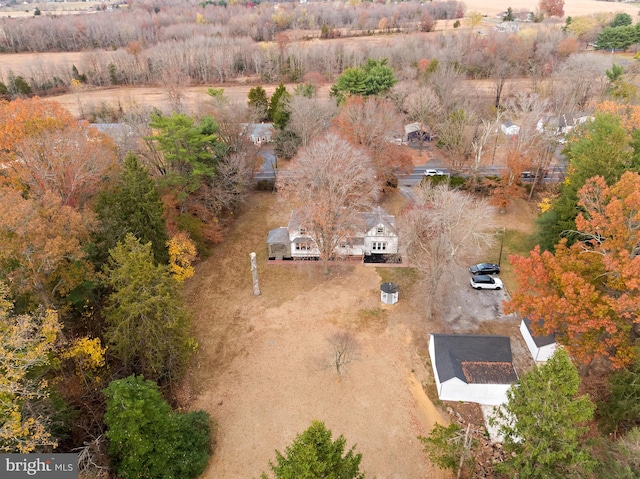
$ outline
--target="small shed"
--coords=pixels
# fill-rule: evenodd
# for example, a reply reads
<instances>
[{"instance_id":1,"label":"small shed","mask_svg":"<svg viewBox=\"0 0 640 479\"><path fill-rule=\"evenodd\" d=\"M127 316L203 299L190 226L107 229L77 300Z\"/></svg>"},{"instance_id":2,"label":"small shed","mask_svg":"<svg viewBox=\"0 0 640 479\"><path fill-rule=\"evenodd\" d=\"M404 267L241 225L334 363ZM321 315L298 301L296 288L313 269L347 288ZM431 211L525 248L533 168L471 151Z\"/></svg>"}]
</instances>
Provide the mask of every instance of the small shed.
<instances>
[{"instance_id":1,"label":"small shed","mask_svg":"<svg viewBox=\"0 0 640 479\"><path fill-rule=\"evenodd\" d=\"M381 301L386 304L393 304L397 303L398 299L398 294L399 288L395 283L389 282L385 282L380 286L381 292Z\"/></svg>"},{"instance_id":2,"label":"small shed","mask_svg":"<svg viewBox=\"0 0 640 479\"><path fill-rule=\"evenodd\" d=\"M507 391L518 378L513 364L509 337L488 335L455 335L434 334L430 336L429 350L438 396L442 400L472 402L487 405L500 405L507 401Z\"/></svg>"},{"instance_id":3,"label":"small shed","mask_svg":"<svg viewBox=\"0 0 640 479\"><path fill-rule=\"evenodd\" d=\"M555 353L557 346L555 334L545 335L535 335L533 332L531 327L532 323L529 318L524 318L521 322L520 331L535 361L547 361Z\"/></svg>"},{"instance_id":4,"label":"small shed","mask_svg":"<svg viewBox=\"0 0 640 479\"><path fill-rule=\"evenodd\" d=\"M269 259L274 260L291 259L291 242L289 236L288 227L280 227L275 229L270 230L267 239Z\"/></svg>"}]
</instances>

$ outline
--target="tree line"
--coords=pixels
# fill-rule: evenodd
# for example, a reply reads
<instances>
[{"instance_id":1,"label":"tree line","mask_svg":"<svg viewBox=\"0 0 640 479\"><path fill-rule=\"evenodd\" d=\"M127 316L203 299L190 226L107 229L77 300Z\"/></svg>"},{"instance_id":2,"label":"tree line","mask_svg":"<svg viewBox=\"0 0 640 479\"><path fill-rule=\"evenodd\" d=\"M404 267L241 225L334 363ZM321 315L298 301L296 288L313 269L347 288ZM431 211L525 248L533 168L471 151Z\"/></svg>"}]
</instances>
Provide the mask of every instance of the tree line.
<instances>
[{"instance_id":1,"label":"tree line","mask_svg":"<svg viewBox=\"0 0 640 479\"><path fill-rule=\"evenodd\" d=\"M465 10L464 4L455 0L446 0L422 4L416 1L387 4L364 2L356 6L331 4L314 2L302 5L297 3L256 3L235 2L231 5L215 5L209 1L201 4L159 1L144 3L133 3L129 6L88 15L43 15L30 19L3 18L0 22L4 33L0 42L0 52L24 52L81 51L97 49L108 50L123 48L134 42L147 47L200 36L208 37L251 38L253 42L274 41L278 32L297 30L314 37L313 31L320 32L323 25L344 31L351 35L378 29L383 17L388 28L406 31L417 31L422 16L426 13L434 20L462 18Z\"/></svg>"},{"instance_id":2,"label":"tree line","mask_svg":"<svg viewBox=\"0 0 640 479\"><path fill-rule=\"evenodd\" d=\"M224 220L238 208L253 179L254 153L235 122L231 128L227 120L243 121L242 111L220 97L211 105L210 114L196 119L184 115L153 112L135 151L118 151L115 143L86 122L77 120L57 104L37 98L0 103L2 158L0 176L0 341L3 376L0 385L0 451L23 452L80 449L84 466L97 472L111 468L121 477L170 477L197 477L207 466L212 444L212 421L205 412L177 413L169 405L172 389L183 376L197 343L190 333L191 317L181 298L181 284L194 274L193 261L222 239ZM158 455L157 447L167 450Z\"/></svg>"}]
</instances>

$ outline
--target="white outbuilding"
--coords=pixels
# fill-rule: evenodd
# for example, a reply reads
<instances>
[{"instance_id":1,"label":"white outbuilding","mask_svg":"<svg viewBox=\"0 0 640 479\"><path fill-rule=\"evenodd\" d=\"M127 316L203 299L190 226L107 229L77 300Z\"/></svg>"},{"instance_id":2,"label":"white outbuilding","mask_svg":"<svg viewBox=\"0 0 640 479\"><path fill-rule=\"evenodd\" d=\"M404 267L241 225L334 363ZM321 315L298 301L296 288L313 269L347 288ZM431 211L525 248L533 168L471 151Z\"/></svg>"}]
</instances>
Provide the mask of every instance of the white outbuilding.
<instances>
[{"instance_id":1,"label":"white outbuilding","mask_svg":"<svg viewBox=\"0 0 640 479\"><path fill-rule=\"evenodd\" d=\"M507 401L507 391L518 378L513 364L509 337L488 335L456 335L432 334L430 338L429 349L438 395L441 400L472 402L485 405L500 405Z\"/></svg>"},{"instance_id":2,"label":"white outbuilding","mask_svg":"<svg viewBox=\"0 0 640 479\"><path fill-rule=\"evenodd\" d=\"M545 335L536 335L532 330L532 324L530 319L524 318L521 322L520 331L531 353L534 360L542 362L547 361L555 353L557 346L555 334Z\"/></svg>"}]
</instances>

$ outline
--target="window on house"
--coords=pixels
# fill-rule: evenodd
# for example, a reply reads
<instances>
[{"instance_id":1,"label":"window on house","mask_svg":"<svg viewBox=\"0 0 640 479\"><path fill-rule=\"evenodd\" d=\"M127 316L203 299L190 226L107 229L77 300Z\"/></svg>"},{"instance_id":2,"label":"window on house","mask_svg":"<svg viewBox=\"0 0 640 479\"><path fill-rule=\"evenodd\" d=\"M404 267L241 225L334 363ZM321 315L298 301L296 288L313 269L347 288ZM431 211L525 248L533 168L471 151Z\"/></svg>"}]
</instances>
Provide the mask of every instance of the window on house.
<instances>
[{"instance_id":1,"label":"window on house","mask_svg":"<svg viewBox=\"0 0 640 479\"><path fill-rule=\"evenodd\" d=\"M300 243L296 243L296 250L302 251L306 251L311 249L310 247L310 243L306 242L298 242Z\"/></svg>"},{"instance_id":2,"label":"window on house","mask_svg":"<svg viewBox=\"0 0 640 479\"><path fill-rule=\"evenodd\" d=\"M372 250L375 251L386 251L387 242L373 242L372 245Z\"/></svg>"},{"instance_id":3,"label":"window on house","mask_svg":"<svg viewBox=\"0 0 640 479\"><path fill-rule=\"evenodd\" d=\"M305 234L307 233L307 229L305 228L301 228L303 227L299 228L300 235L301 234Z\"/></svg>"},{"instance_id":4,"label":"window on house","mask_svg":"<svg viewBox=\"0 0 640 479\"><path fill-rule=\"evenodd\" d=\"M345 242L341 242L340 244L340 248L345 249L347 248L347 244Z\"/></svg>"},{"instance_id":5,"label":"window on house","mask_svg":"<svg viewBox=\"0 0 640 479\"><path fill-rule=\"evenodd\" d=\"M376 232L377 235L383 235L384 233L384 227L379 227L381 226L377 227Z\"/></svg>"}]
</instances>

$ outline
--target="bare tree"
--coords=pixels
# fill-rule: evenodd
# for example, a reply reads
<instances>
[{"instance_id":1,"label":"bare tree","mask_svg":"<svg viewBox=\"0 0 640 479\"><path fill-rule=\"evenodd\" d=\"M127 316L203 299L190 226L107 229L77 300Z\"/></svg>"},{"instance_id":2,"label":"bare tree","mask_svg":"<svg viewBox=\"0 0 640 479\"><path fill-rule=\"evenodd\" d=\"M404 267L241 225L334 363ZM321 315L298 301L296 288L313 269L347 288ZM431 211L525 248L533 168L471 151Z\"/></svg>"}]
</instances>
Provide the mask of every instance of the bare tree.
<instances>
[{"instance_id":1,"label":"bare tree","mask_svg":"<svg viewBox=\"0 0 640 479\"><path fill-rule=\"evenodd\" d=\"M334 122L343 137L355 144L366 148L373 161L377 177L383 188L390 181L392 181L395 173L409 173L413 170L412 159L392 143L393 136L401 135L404 123L391 102L373 97L365 99L361 97L350 97L342 107Z\"/></svg>"},{"instance_id":2,"label":"bare tree","mask_svg":"<svg viewBox=\"0 0 640 479\"><path fill-rule=\"evenodd\" d=\"M495 209L483 199L477 199L469 194L458 190L451 190L444 184L433 186L426 182L416 193L416 200L399 218L400 235L403 247L411 261L424 276L427 286L426 292L427 306L426 314L430 317L433 313L433 305L439 289L442 277L447 270L467 255L491 244L494 238L493 225Z\"/></svg>"},{"instance_id":3,"label":"bare tree","mask_svg":"<svg viewBox=\"0 0 640 479\"><path fill-rule=\"evenodd\" d=\"M328 366L336 371L337 375L341 375L345 372L347 365L356 359L359 351L359 345L352 333L347 331L337 331L327 338L327 342L331 345L331 358Z\"/></svg>"},{"instance_id":4,"label":"bare tree","mask_svg":"<svg viewBox=\"0 0 640 479\"><path fill-rule=\"evenodd\" d=\"M291 114L288 128L295 133L300 138L303 147L308 145L315 136L324 131L329 127L331 120L335 117L337 109L333 101L322 100L315 98L308 98L296 95L289 101L289 109Z\"/></svg>"},{"instance_id":5,"label":"bare tree","mask_svg":"<svg viewBox=\"0 0 640 479\"><path fill-rule=\"evenodd\" d=\"M317 247L326 272L328 272L328 261L335 256L334 250L362 226L360 212L370 210L379 196L379 189L376 185L375 171L368 155L335 134L329 134L325 137L314 141L293 159L287 174L280 173L278 180L278 189L289 202L297 208L297 218L301 226L305 227Z\"/></svg>"}]
</instances>

